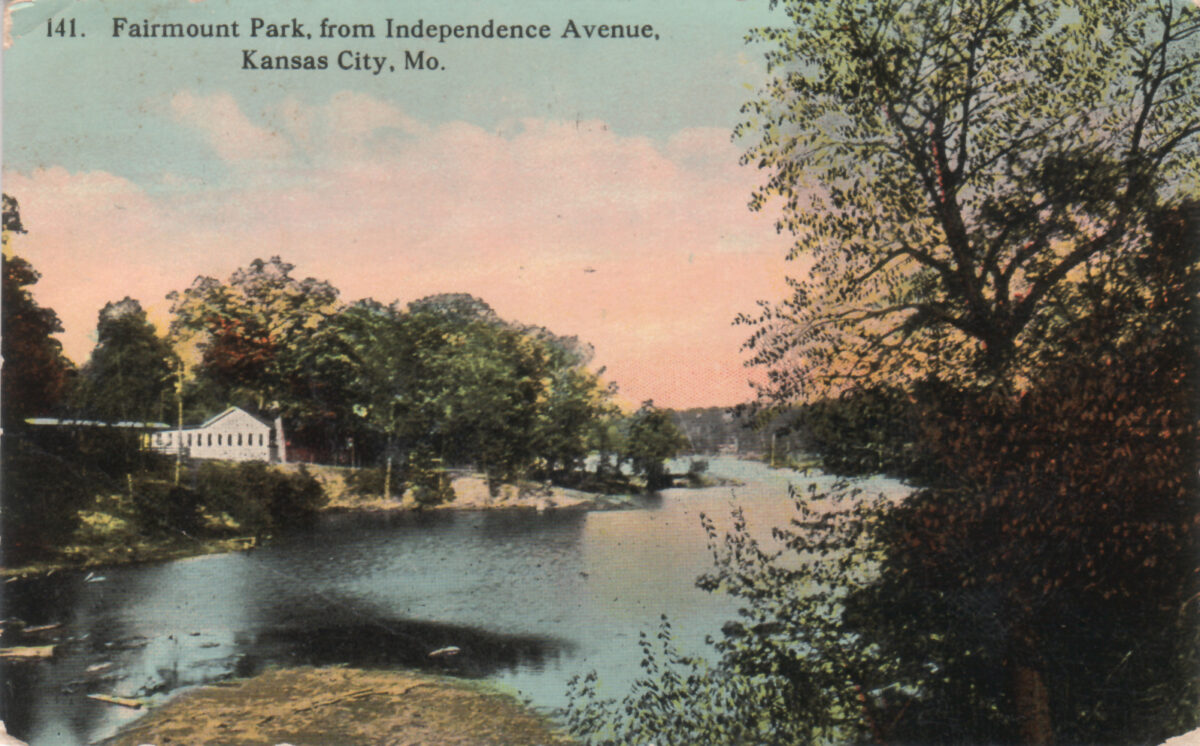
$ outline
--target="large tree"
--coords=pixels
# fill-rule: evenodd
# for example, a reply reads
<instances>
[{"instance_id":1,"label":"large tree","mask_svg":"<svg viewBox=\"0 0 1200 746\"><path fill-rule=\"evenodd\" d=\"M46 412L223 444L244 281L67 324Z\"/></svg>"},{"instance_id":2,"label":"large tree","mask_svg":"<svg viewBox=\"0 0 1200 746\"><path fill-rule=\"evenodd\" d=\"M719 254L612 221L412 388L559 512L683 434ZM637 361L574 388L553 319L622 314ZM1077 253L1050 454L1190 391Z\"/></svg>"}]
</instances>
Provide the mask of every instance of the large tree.
<instances>
[{"instance_id":1,"label":"large tree","mask_svg":"<svg viewBox=\"0 0 1200 746\"><path fill-rule=\"evenodd\" d=\"M793 527L776 532L789 545L783 559L754 545L740 521L704 586L734 593L746 603L742 619L726 627L715 669L682 660L691 671L647 666L655 678L626 700L616 729L656 738L713 742L884 741L914 742L1153 742L1196 726L1197 595L1196 426L1196 213L1200 141L1200 8L1181 0L920 2L912 0L781 0L790 23L753 34L767 45L772 78L739 132L753 140L745 159L769 174L751 207L781 202L780 228L796 237L790 257L802 265L790 297L752 317L754 361L770 369L766 399L785 404L852 391L840 412L895 445L913 443L938 480L897 507L853 501L841 512L805 506ZM575 723L613 718L585 683ZM906 438L887 421L893 408L912 413ZM689 717L707 701L715 715Z\"/></svg>"},{"instance_id":2,"label":"large tree","mask_svg":"<svg viewBox=\"0 0 1200 746\"><path fill-rule=\"evenodd\" d=\"M171 348L157 333L139 302L126 296L123 300L107 303L99 313L97 329L97 344L88 362L81 371L76 392L77 404L88 416L110 421L133 420L165 420L170 412L171 394L174 389Z\"/></svg>"},{"instance_id":3,"label":"large tree","mask_svg":"<svg viewBox=\"0 0 1200 746\"><path fill-rule=\"evenodd\" d=\"M766 56L774 76L738 131L753 142L744 159L769 173L751 207L781 201L780 227L797 237L790 257L805 265L791 297L753 319L755 362L771 367L770 394L787 399L808 397L864 382L891 382L925 376L1018 380L1026 356L1086 312L1061 300L1064 288L1111 272L1121 257L1147 244L1151 211L1196 189L1200 165L1199 8L1183 0L915 2L911 0L782 1L791 24L753 34L772 47Z\"/></svg>"},{"instance_id":4,"label":"large tree","mask_svg":"<svg viewBox=\"0 0 1200 746\"><path fill-rule=\"evenodd\" d=\"M327 282L312 278L298 279L290 275L294 267L275 256L268 261L256 258L249 266L235 271L225 283L208 276L198 277L187 290L170 293L172 319L170 334L177 343L195 342L203 356L197 373L225 389L233 398L244 397L256 408L290 413L301 406L306 383L296 378L296 355L309 336L337 309L338 290Z\"/></svg>"},{"instance_id":5,"label":"large tree","mask_svg":"<svg viewBox=\"0 0 1200 746\"><path fill-rule=\"evenodd\" d=\"M1181 239L1163 239L1164 216L1197 192L1200 157L1200 8L1175 0L1094 3L1000 0L965 3L833 1L783 3L792 25L760 32L775 76L741 132L758 137L746 157L770 173L753 206L782 198L781 227L797 236L791 256L807 265L790 298L764 309L749 345L771 372L767 396L785 402L864 387L890 386L913 397L932 390L951 395L916 441L943 470L939 490L919 494L895 519L902 527L883 536L888 556L876 604L934 597L955 603L991 593L1005 665L986 670L1010 682L998 700L983 695L945 656L971 653L943 628L894 625L903 634L874 634L947 673L941 692L973 728L989 721L988 707L1004 714L1010 737L1039 742L1094 732L1074 707L1099 707L1084 677L1068 678L1073 663L1049 621L1074 616L1116 631L1136 618L1129 609L1158 602L1145 589L1183 584L1194 513L1178 490L1194 483L1192 409L1176 389L1195 345L1145 331L1166 319L1161 308L1151 320L1130 311L1155 297L1154 255L1163 251L1195 264ZM1117 364L1154 348L1190 351L1147 367ZM1097 467L1143 449L1150 455L1113 471ZM1071 682L1076 701L1058 700L1055 682ZM1134 666L1104 668L1109 678L1124 679ZM937 635L938 645L913 645L922 634ZM1162 438L1145 428L1150 421L1164 422Z\"/></svg>"},{"instance_id":6,"label":"large tree","mask_svg":"<svg viewBox=\"0 0 1200 746\"><path fill-rule=\"evenodd\" d=\"M592 422L606 409L609 391L600 384L598 375L588 370L589 351L576 340L559 337L543 329L529 328L501 320L485 302L463 294L442 294L411 303L401 321L411 343L410 388L401 408L407 422L417 428L410 431L409 442L424 442L442 458L452 461L472 460L495 479L516 479L535 475L548 476L580 465Z\"/></svg>"},{"instance_id":7,"label":"large tree","mask_svg":"<svg viewBox=\"0 0 1200 746\"><path fill-rule=\"evenodd\" d=\"M64 330L55 312L38 304L28 288L40 280L40 274L24 259L12 253L9 245L12 234L25 233L16 199L6 194L3 198L3 248L2 329L0 333L3 361L2 379L3 425L5 430L21 426L27 417L50 413L62 398L71 370L70 362L63 356L61 344L53 335Z\"/></svg>"}]
</instances>

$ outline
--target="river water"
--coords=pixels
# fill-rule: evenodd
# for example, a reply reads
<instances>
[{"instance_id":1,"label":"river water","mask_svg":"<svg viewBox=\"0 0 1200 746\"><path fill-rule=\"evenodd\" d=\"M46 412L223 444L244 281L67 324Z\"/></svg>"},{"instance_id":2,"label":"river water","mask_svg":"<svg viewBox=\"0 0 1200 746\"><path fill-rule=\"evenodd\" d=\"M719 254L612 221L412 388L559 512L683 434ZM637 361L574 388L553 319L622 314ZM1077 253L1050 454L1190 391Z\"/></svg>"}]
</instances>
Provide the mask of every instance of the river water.
<instances>
[{"instance_id":1,"label":"river water","mask_svg":"<svg viewBox=\"0 0 1200 746\"><path fill-rule=\"evenodd\" d=\"M137 713L88 699L86 693L163 697L183 687L256 672L268 665L344 663L357 666L401 666L489 680L515 692L548 712L565 705L565 681L576 673L597 670L606 693L617 697L639 672L638 632L654 632L663 613L671 619L678 646L697 652L737 610L731 600L695 589L694 579L712 566L699 515L703 511L727 527L731 510L741 506L755 534L786 523L794 511L787 487L833 482L830 477L770 469L758 463L723 457L710 459L709 474L739 481L740 486L666 490L636 510L607 512L547 511L438 512L419 515L333 515L311 529L248 552L15 581L5 584L3 617L35 625L59 624L43 635L59 645L52 661L3 663L0 714L10 732L36 746L86 744L108 735ZM871 479L863 487L900 496L904 486L890 480ZM449 645L460 648L459 655L429 658L430 652Z\"/></svg>"}]
</instances>

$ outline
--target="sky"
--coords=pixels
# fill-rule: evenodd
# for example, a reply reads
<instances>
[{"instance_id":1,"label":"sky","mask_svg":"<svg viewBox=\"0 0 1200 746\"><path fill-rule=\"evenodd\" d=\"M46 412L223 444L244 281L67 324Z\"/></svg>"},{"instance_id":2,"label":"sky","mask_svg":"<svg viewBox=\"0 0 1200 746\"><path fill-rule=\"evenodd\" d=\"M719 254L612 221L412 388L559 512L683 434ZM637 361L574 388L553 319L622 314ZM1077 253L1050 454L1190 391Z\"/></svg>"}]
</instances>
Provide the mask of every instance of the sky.
<instances>
[{"instance_id":1,"label":"sky","mask_svg":"<svg viewBox=\"0 0 1200 746\"><path fill-rule=\"evenodd\" d=\"M788 236L777 234L772 213L752 213L746 203L766 174L737 163L744 146L730 139L740 108L766 77L760 49L744 45L746 29L781 19L761 0L490 0L361 2L225 0L35 0L10 6L3 69L3 190L18 199L26 234L13 238L13 249L43 274L34 296L62 318L64 352L79 365L88 359L100 307L128 295L141 301L162 331L169 320L167 292L185 289L199 274L224 278L253 259L279 255L296 266L295 275L329 280L348 302L365 297L405 303L438 292L467 292L484 299L504 318L586 340L626 405L652 399L662 407L727 406L752 398L741 345L748 333L732 319L784 294ZM394 24L545 24L550 39L446 40L385 38L388 18ZM239 38L135 38L126 29L144 24L238 24ZM653 26L649 39L562 38L571 20L582 37L600 24ZM278 55L326 57L326 70L266 70L261 59ZM323 18L334 24L371 24L375 38L319 38ZM437 69L405 70L406 52L412 56L436 57ZM294 29L293 18L311 38L270 38L270 27ZM114 17L127 19L121 36L114 37ZM258 37L250 37L252 18L263 21Z\"/></svg>"}]
</instances>

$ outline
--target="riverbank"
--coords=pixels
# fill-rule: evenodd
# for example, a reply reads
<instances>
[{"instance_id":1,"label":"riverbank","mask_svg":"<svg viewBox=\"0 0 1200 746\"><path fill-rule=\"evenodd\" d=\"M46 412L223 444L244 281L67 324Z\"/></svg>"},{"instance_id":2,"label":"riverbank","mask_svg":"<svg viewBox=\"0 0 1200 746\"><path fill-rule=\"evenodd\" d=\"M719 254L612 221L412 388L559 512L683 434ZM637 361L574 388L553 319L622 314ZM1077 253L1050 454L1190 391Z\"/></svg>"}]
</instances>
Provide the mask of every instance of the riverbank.
<instances>
[{"instance_id":1,"label":"riverbank","mask_svg":"<svg viewBox=\"0 0 1200 746\"><path fill-rule=\"evenodd\" d=\"M141 533L129 518L130 506L123 495L99 495L90 509L81 513L80 525L69 542L56 550L55 556L0 568L0 578L26 577L66 570L98 570L111 566L165 561L203 555L247 550L267 539L247 534L227 515L201 514L202 531L152 535ZM353 468L305 465L304 470L318 481L327 499L317 513L509 510L631 510L643 504L637 495L595 493L540 483L504 484L493 494L482 474L462 473L450 477L451 500L433 506L418 503L410 491L390 498L356 491L351 487ZM300 472L300 464L290 464L277 468L291 474Z\"/></svg>"},{"instance_id":2,"label":"riverbank","mask_svg":"<svg viewBox=\"0 0 1200 746\"><path fill-rule=\"evenodd\" d=\"M502 484L493 494L483 474L463 472L450 476L449 484L453 499L434 505L423 505L416 500L410 490L388 498L378 494L363 494L352 489L347 478L354 470L345 467L307 466L308 471L323 485L328 501L322 510L328 512L448 510L497 510L516 509L547 510L562 509L585 510L616 510L637 508L641 504L637 496L630 494L608 494L578 490L544 483Z\"/></svg>"},{"instance_id":3,"label":"riverbank","mask_svg":"<svg viewBox=\"0 0 1200 746\"><path fill-rule=\"evenodd\" d=\"M391 744L395 746L503 744L514 746L568 746L574 742L512 696L480 683L411 673L333 667L271 670L249 679L225 681L184 692L123 729L117 736L102 742L108 746L181 743L262 744Z\"/></svg>"},{"instance_id":4,"label":"riverbank","mask_svg":"<svg viewBox=\"0 0 1200 746\"><path fill-rule=\"evenodd\" d=\"M63 548L56 558L24 563L14 567L0 567L0 578L13 579L73 570L98 570L113 566L168 561L203 555L243 551L258 545L258 538L250 536L199 539L186 536L165 538L139 538L127 541L115 541L98 544L70 545Z\"/></svg>"}]
</instances>

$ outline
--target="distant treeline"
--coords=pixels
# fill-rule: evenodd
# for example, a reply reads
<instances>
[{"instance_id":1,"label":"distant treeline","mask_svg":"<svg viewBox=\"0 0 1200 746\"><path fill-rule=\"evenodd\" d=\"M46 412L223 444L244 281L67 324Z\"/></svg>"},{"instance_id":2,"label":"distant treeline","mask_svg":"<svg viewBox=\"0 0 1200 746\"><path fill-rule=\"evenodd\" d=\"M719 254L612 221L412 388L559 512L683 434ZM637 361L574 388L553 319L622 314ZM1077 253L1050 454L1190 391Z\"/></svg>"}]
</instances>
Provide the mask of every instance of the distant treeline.
<instances>
[{"instance_id":1,"label":"distant treeline","mask_svg":"<svg viewBox=\"0 0 1200 746\"><path fill-rule=\"evenodd\" d=\"M3 402L6 538L20 534L25 545L49 545L68 539L94 498L121 493L129 496L128 518L143 528L196 529L203 510L228 514L241 529L258 532L304 518L320 501L307 484L266 485L268 472L235 466L228 480L209 464L163 482L163 463L142 450L139 438L156 424L193 425L233 404L286 425L288 459L381 468L380 480L409 485L433 502L443 498L442 473L450 466L478 469L495 485L533 479L603 490L656 489L669 482L664 461L687 447L670 414L647 401L636 413L623 413L612 401L616 389L591 368L592 349L580 340L500 318L484 300L465 294L439 294L408 303L340 302L338 289L324 280L292 277L293 266L276 257L256 260L223 280L199 276L186 289L171 294L171 323L161 336L138 301L128 297L108 303L99 312L94 351L80 368L67 359L54 335L63 330L55 311L39 306L29 289L41 275L8 247L11 235L25 232L16 200L4 195ZM240 491L268 501L246 513L220 495ZM32 428L26 420L42 415L75 422ZM600 455L590 471L584 467L588 454ZM159 514L166 501L176 513Z\"/></svg>"}]
</instances>

